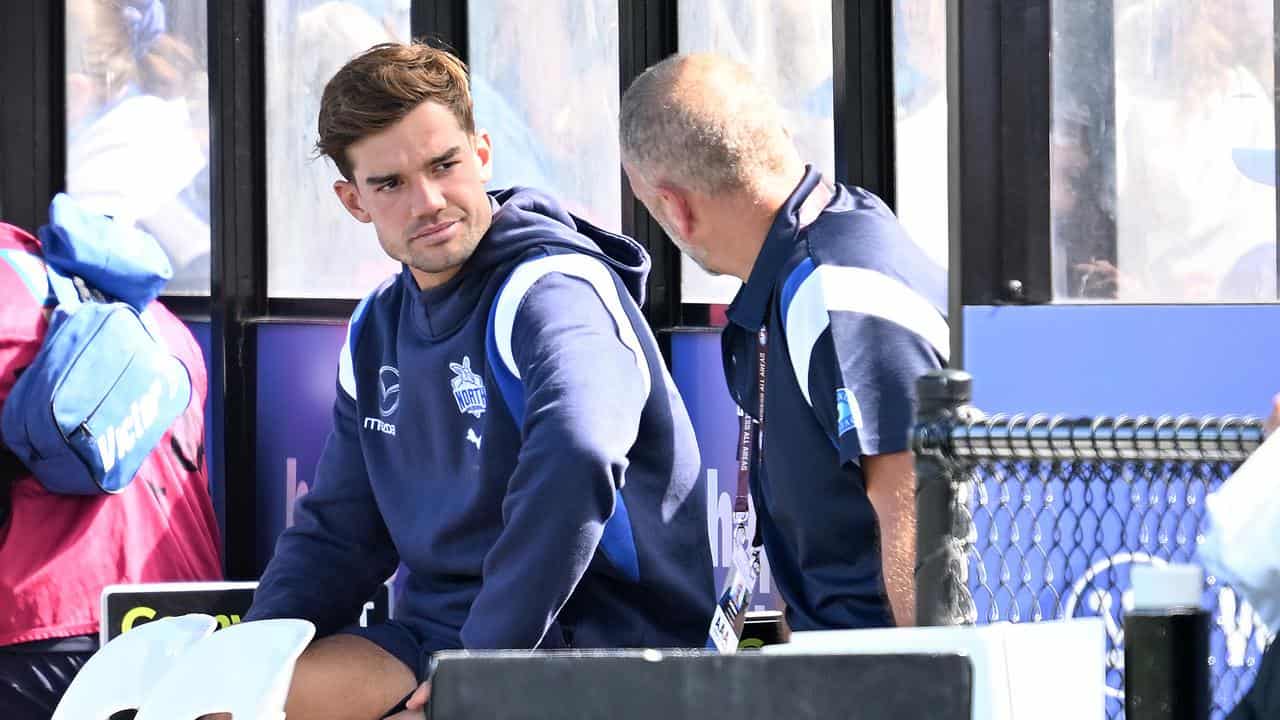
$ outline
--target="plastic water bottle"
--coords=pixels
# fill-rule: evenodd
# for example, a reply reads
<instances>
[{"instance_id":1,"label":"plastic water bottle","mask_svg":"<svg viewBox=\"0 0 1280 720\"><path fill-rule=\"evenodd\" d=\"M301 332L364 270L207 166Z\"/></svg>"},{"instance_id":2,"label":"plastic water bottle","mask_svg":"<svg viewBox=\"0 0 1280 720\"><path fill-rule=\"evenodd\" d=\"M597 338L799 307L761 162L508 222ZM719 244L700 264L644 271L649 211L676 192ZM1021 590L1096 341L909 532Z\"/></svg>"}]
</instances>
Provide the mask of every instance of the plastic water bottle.
<instances>
[{"instance_id":1,"label":"plastic water bottle","mask_svg":"<svg viewBox=\"0 0 1280 720\"><path fill-rule=\"evenodd\" d=\"M1137 565L1132 568L1133 607L1124 617L1125 657L1125 708L1127 720L1208 720L1211 704L1208 666L1210 615L1201 605L1203 582L1201 568L1191 565Z\"/></svg>"}]
</instances>

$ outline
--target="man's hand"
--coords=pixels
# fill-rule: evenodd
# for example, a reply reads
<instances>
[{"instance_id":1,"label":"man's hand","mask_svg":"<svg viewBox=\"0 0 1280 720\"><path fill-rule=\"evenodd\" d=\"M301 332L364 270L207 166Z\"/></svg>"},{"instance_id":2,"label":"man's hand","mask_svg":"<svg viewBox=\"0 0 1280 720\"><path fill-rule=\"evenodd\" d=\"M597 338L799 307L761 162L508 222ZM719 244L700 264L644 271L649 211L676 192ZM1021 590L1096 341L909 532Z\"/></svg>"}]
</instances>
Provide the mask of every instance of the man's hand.
<instances>
[{"instance_id":1,"label":"man's hand","mask_svg":"<svg viewBox=\"0 0 1280 720\"><path fill-rule=\"evenodd\" d=\"M1280 393L1272 398L1272 411L1264 426L1264 434L1268 436L1280 426Z\"/></svg>"},{"instance_id":2,"label":"man's hand","mask_svg":"<svg viewBox=\"0 0 1280 720\"><path fill-rule=\"evenodd\" d=\"M899 626L914 626L915 614L914 575L916 526L914 458L910 451L862 457L863 476L868 496L877 516L882 558L882 572L895 623Z\"/></svg>"},{"instance_id":3,"label":"man's hand","mask_svg":"<svg viewBox=\"0 0 1280 720\"><path fill-rule=\"evenodd\" d=\"M426 705L430 697L430 681L422 683L414 692L405 703L405 710L390 717L388 720L420 720L424 717Z\"/></svg>"}]
</instances>

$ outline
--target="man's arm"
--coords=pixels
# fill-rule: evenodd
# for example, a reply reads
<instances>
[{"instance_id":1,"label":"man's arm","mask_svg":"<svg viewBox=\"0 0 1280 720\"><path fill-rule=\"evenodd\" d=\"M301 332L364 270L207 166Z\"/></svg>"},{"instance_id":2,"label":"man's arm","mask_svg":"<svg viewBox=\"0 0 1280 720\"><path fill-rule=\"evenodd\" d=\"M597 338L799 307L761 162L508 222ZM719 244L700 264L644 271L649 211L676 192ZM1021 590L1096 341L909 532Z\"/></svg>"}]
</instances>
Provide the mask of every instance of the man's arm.
<instances>
[{"instance_id":1,"label":"man's arm","mask_svg":"<svg viewBox=\"0 0 1280 720\"><path fill-rule=\"evenodd\" d=\"M868 497L876 513L885 590L896 622L906 626L914 621L915 505L913 456L909 449L915 402L915 383L922 375L940 367L945 356L946 325L940 314L904 286L897 289L892 306L886 308L878 298L847 297L849 286L829 284L819 293L797 293L795 303L811 302L816 306L807 313L802 304L790 318L820 317L827 325L806 335L798 322L786 326L793 357L798 339L813 337L809 367L795 370L806 374L811 406L835 447L841 464L860 474Z\"/></svg>"},{"instance_id":2,"label":"man's arm","mask_svg":"<svg viewBox=\"0 0 1280 720\"><path fill-rule=\"evenodd\" d=\"M614 513L647 395L647 383L633 349L622 339L631 326L627 317L618 318L605 306L607 294L612 292L615 311L620 308L611 277L597 261L587 260L597 266L596 283L556 272L542 276L525 293L510 330L510 348L523 389L522 445L503 505L503 531L484 560L482 587L461 630L463 645L467 648L536 648L598 551L606 523ZM625 561L614 566L623 578L629 573Z\"/></svg>"},{"instance_id":3,"label":"man's arm","mask_svg":"<svg viewBox=\"0 0 1280 720\"><path fill-rule=\"evenodd\" d=\"M914 572L916 523L914 458L912 453L905 451L882 455L864 456L862 465L867 494L876 513L879 530L883 577L896 624L900 626L914 625L915 614Z\"/></svg>"},{"instance_id":4,"label":"man's arm","mask_svg":"<svg viewBox=\"0 0 1280 720\"><path fill-rule=\"evenodd\" d=\"M355 621L364 602L368 600L379 584L393 573L399 560L372 494L358 440L354 399L340 385L334 411L334 425L320 458L312 489L295 504L295 524L279 536L273 556L262 577L245 620L285 617L308 619L317 626L317 636L325 636Z\"/></svg>"}]
</instances>

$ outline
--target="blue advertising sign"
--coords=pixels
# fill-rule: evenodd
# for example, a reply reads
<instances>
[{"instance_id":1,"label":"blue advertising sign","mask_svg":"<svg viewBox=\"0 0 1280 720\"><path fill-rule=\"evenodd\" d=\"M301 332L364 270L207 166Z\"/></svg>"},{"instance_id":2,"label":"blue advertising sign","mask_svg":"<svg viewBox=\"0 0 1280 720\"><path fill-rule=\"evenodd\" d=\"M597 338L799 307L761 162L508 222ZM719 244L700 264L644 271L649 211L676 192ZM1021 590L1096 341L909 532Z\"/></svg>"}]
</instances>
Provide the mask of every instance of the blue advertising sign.
<instances>
[{"instance_id":1,"label":"blue advertising sign","mask_svg":"<svg viewBox=\"0 0 1280 720\"><path fill-rule=\"evenodd\" d=\"M974 376L974 404L986 412L1050 412L1074 416L1130 414L1257 415L1269 412L1269 400L1280 388L1274 360L1280 352L1280 305L1088 305L966 307L964 311L964 369Z\"/></svg>"},{"instance_id":2,"label":"blue advertising sign","mask_svg":"<svg viewBox=\"0 0 1280 720\"><path fill-rule=\"evenodd\" d=\"M345 324L269 324L258 327L257 485L259 497L256 531L257 565L259 574L271 556L277 536L291 523L294 501L308 491L325 441L332 426L332 410L336 394L337 362L345 334Z\"/></svg>"}]
</instances>

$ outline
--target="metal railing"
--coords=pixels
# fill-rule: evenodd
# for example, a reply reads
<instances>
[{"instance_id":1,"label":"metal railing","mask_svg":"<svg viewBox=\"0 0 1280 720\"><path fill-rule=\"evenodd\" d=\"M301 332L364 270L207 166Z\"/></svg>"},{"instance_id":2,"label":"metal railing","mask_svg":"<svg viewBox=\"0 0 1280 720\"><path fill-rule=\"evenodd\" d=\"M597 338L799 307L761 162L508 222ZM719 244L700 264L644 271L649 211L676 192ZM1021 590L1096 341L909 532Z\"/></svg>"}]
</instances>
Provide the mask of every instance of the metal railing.
<instances>
[{"instance_id":1,"label":"metal railing","mask_svg":"<svg viewBox=\"0 0 1280 720\"><path fill-rule=\"evenodd\" d=\"M1127 602L1129 568L1143 563L1192 562L1204 529L1204 500L1263 440L1261 423L1253 418L1132 417L1064 418L1045 415L985 415L971 406L971 377L960 371L939 371L919 381L919 418L913 438L917 469L917 623L924 625L949 625L1099 616L1107 629L1107 718L1123 717L1123 609ZM1233 590L1209 576L1204 604L1214 614L1210 664L1214 685L1214 718L1223 717L1247 690L1267 639L1265 626Z\"/></svg>"}]
</instances>

